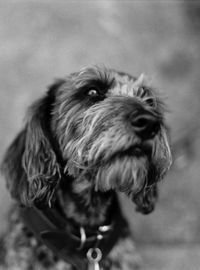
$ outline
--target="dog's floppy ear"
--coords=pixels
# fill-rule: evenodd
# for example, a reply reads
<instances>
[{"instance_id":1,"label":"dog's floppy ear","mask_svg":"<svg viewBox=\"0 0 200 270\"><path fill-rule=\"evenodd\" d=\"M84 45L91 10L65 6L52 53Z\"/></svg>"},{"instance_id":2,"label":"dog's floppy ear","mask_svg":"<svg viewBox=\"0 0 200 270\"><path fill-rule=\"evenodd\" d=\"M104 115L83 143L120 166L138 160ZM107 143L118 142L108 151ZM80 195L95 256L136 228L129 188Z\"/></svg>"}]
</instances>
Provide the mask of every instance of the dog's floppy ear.
<instances>
[{"instance_id":1,"label":"dog's floppy ear","mask_svg":"<svg viewBox=\"0 0 200 270\"><path fill-rule=\"evenodd\" d=\"M2 170L6 177L8 188L12 196L18 200L24 205L30 206L34 204L46 205L51 203L51 199L60 178L60 170L56 155L51 143L51 136L50 127L52 104L54 97L54 93L61 83L55 82L57 83L51 86L47 95L43 98L35 102L29 109L25 128L21 131L8 149L2 164Z\"/></svg>"},{"instance_id":2,"label":"dog's floppy ear","mask_svg":"<svg viewBox=\"0 0 200 270\"><path fill-rule=\"evenodd\" d=\"M152 212L155 208L155 205L157 201L158 197L158 189L157 184L155 184L151 186L147 188L146 188L136 195L133 200L136 205L136 211L140 212L143 214L148 214Z\"/></svg>"},{"instance_id":3,"label":"dog's floppy ear","mask_svg":"<svg viewBox=\"0 0 200 270\"><path fill-rule=\"evenodd\" d=\"M11 194L15 199L19 199L23 192L26 188L27 187L27 183L26 179L25 172L22 167L22 158L24 151L25 147L26 131L24 128L17 136L12 143L9 148L8 148L3 161L1 165L1 170L2 172L5 176L7 182L7 187Z\"/></svg>"}]
</instances>

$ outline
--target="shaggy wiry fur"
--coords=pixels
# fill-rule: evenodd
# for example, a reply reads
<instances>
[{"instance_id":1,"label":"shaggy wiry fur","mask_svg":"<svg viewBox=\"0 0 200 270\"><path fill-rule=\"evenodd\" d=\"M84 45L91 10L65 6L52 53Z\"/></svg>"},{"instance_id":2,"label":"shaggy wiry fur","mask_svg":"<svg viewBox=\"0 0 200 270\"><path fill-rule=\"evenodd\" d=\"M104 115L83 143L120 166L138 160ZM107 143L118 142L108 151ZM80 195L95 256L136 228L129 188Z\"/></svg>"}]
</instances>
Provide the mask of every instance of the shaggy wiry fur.
<instances>
[{"instance_id":1,"label":"shaggy wiry fur","mask_svg":"<svg viewBox=\"0 0 200 270\"><path fill-rule=\"evenodd\" d=\"M147 214L153 211L157 197L157 184L164 176L171 164L171 156L164 116L164 104L142 75L138 79L127 74L104 68L91 67L72 74L61 80L55 82L44 97L34 103L29 109L25 126L8 149L2 164L2 169L7 181L7 186L13 198L23 207L35 207L42 209L59 206L64 217L71 222L69 227L78 226L91 229L112 222L113 212L120 211L116 199L116 192L124 192L136 205L137 211ZM1 269L15 270L42 269L75 269L70 264L62 260L36 238L23 224L19 217L19 208L15 205L10 216L10 227L6 236L2 241ZM119 239L106 258L102 259L100 263L102 269L137 269L138 261L130 234L126 226L119 231ZM88 266L83 265L83 269Z\"/></svg>"}]
</instances>

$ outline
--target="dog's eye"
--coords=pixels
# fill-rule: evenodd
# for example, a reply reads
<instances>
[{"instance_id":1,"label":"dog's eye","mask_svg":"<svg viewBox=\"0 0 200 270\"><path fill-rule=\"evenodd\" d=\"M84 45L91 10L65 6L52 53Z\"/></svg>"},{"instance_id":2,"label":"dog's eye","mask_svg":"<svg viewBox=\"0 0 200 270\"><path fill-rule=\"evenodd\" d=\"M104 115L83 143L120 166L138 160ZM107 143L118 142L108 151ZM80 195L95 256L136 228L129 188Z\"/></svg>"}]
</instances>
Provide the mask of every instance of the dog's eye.
<instances>
[{"instance_id":1,"label":"dog's eye","mask_svg":"<svg viewBox=\"0 0 200 270\"><path fill-rule=\"evenodd\" d=\"M147 104L151 107L155 107L156 105L156 99L153 94L150 90L144 87L142 87L138 89L138 96Z\"/></svg>"},{"instance_id":2,"label":"dog's eye","mask_svg":"<svg viewBox=\"0 0 200 270\"><path fill-rule=\"evenodd\" d=\"M145 102L151 107L155 107L156 101L154 98L149 98L151 97L147 98L146 97Z\"/></svg>"},{"instance_id":3,"label":"dog's eye","mask_svg":"<svg viewBox=\"0 0 200 270\"><path fill-rule=\"evenodd\" d=\"M88 89L87 95L93 97L98 97L100 95L98 91L95 89L90 89L89 91Z\"/></svg>"},{"instance_id":4,"label":"dog's eye","mask_svg":"<svg viewBox=\"0 0 200 270\"><path fill-rule=\"evenodd\" d=\"M105 96L105 94L99 89L93 88L89 88L91 89L87 90L86 94L89 100L93 103L94 103L104 100Z\"/></svg>"}]
</instances>

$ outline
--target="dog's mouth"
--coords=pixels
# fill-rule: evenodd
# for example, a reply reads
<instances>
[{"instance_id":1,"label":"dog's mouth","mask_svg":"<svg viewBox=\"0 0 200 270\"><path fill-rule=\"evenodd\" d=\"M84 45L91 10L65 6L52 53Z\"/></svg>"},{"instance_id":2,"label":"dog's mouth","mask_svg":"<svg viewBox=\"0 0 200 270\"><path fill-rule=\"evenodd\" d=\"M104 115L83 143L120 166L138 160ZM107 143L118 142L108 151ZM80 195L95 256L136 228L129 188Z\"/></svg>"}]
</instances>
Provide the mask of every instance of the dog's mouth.
<instances>
[{"instance_id":1,"label":"dog's mouth","mask_svg":"<svg viewBox=\"0 0 200 270\"><path fill-rule=\"evenodd\" d=\"M138 158L146 156L150 156L151 154L151 147L146 145L132 145L134 146L130 146L129 148L118 151L112 155L110 159L112 160L113 159L123 157L133 157Z\"/></svg>"}]
</instances>

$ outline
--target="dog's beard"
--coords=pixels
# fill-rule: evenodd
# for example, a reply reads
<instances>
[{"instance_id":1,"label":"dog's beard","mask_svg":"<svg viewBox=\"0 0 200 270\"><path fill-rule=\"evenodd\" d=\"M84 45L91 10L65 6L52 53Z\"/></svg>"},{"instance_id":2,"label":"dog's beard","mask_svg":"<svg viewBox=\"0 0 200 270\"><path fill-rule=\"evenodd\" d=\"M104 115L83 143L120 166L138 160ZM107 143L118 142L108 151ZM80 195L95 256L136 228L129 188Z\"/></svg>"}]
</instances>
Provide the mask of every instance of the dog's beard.
<instances>
[{"instance_id":1,"label":"dog's beard","mask_svg":"<svg viewBox=\"0 0 200 270\"><path fill-rule=\"evenodd\" d=\"M171 164L171 158L169 149L162 142L160 137L158 141L155 140L152 144L151 151L149 151L149 154L142 152L136 152L137 154L128 155L124 155L124 153L118 153L115 157L110 159L98 168L95 179L95 190L106 191L112 189L118 191L123 192L127 195L133 199L134 195L138 194L143 191L150 189L157 183L162 180L165 175Z\"/></svg>"},{"instance_id":2,"label":"dog's beard","mask_svg":"<svg viewBox=\"0 0 200 270\"><path fill-rule=\"evenodd\" d=\"M145 184L147 178L149 165L147 159L143 157L139 158L127 156L121 156L119 155L112 160L106 163L98 169L95 180L95 190L106 191L113 189L117 191L123 192L127 194L127 195L134 194L140 191Z\"/></svg>"},{"instance_id":3,"label":"dog's beard","mask_svg":"<svg viewBox=\"0 0 200 270\"><path fill-rule=\"evenodd\" d=\"M77 181L82 179L87 179L90 184L90 187L97 191L105 192L110 190L114 190L122 192L133 199L135 195L136 195L143 191L150 189L164 177L171 164L171 156L169 147L164 132L156 137L148 148L148 153L139 149L133 147L130 151L124 151L126 143L124 146L123 150L115 152L109 150L117 144L119 145L118 140L114 141L110 148L100 147L100 139L99 141L99 149L103 150L98 152L94 151L92 156L91 148L98 148L97 146L91 145L91 147L85 154L85 158L90 156L90 160L82 158L82 162L80 162L79 156L75 150L71 154L72 159L67 164L67 171L77 179ZM98 140L96 140L96 144L98 144Z\"/></svg>"}]
</instances>

